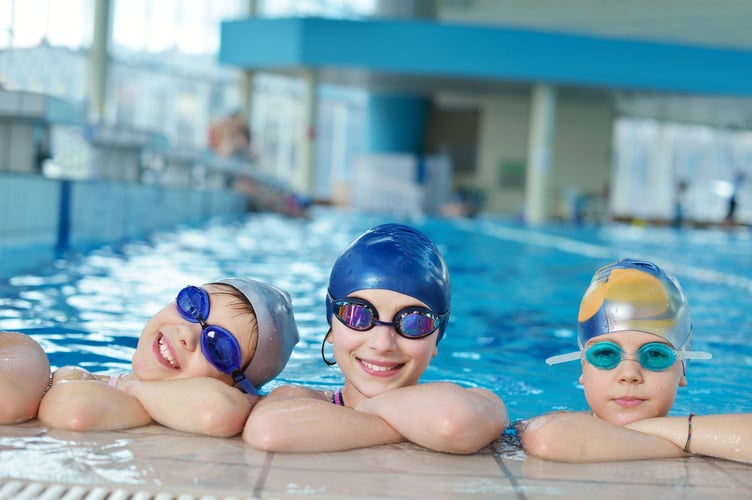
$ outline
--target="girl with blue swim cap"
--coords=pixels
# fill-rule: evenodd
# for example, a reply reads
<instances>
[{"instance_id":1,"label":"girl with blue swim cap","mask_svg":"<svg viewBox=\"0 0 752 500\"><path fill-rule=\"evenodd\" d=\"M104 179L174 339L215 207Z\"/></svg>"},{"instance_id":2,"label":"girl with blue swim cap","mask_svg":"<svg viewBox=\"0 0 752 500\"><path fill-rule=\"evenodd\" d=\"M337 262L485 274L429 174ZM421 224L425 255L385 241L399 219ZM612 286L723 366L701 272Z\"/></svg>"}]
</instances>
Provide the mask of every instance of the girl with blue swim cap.
<instances>
[{"instance_id":1,"label":"girl with blue swim cap","mask_svg":"<svg viewBox=\"0 0 752 500\"><path fill-rule=\"evenodd\" d=\"M677 279L648 260L623 259L606 266L596 272L581 301L578 319L578 351L547 358L548 365L580 359L583 371L580 379L590 411L583 413L560 412L537 417L526 423L521 438L527 453L545 459L567 462L590 462L655 458L680 457L690 453L752 463L752 414L667 416L673 404L679 387L687 385L686 372L688 360L710 359L711 354L691 350L692 329L688 301Z\"/></svg>"},{"instance_id":2,"label":"girl with blue swim cap","mask_svg":"<svg viewBox=\"0 0 752 500\"><path fill-rule=\"evenodd\" d=\"M259 402L251 413L243 435L245 441L252 446L271 451L306 452L335 451L409 441L434 450L453 453L474 453L499 436L508 422L505 406L498 396L484 389L466 389L451 383L438 382L419 384L420 378L438 351L438 344L445 334L450 313L451 285L448 269L438 248L420 231L402 224L383 224L370 229L354 240L337 259L332 268L325 303L329 330L322 343L322 357L327 346L332 345L334 360L323 358L330 365L339 365L345 380L343 388L333 393L299 386L284 386L277 388Z\"/></svg>"},{"instance_id":3,"label":"girl with blue swim cap","mask_svg":"<svg viewBox=\"0 0 752 500\"><path fill-rule=\"evenodd\" d=\"M3 423L13 423L36 417L47 426L81 431L122 429L146 425L153 421L183 431L219 436L232 436L240 433L251 408L259 397L258 388L276 376L285 366L298 337L289 294L269 284L249 278L226 278L200 286L186 286L177 293L176 298L149 319L141 332L132 360L132 373L111 374L94 374L78 366L60 367L51 374L46 356L31 337L18 333L0 333L0 418ZM6 402L18 401L18 390L5 382L33 369L39 372L27 385L33 385L22 412L16 412L15 421L4 415ZM26 365L9 364L22 355Z\"/></svg>"}]
</instances>

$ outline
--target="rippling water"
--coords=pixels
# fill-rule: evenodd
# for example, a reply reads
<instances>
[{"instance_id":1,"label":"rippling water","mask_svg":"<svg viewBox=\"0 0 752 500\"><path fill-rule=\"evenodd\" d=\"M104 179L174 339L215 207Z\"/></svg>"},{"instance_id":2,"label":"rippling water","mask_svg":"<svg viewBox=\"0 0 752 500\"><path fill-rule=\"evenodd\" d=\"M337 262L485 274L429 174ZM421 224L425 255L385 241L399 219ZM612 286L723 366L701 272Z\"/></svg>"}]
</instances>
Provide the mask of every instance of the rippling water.
<instances>
[{"instance_id":1,"label":"rippling water","mask_svg":"<svg viewBox=\"0 0 752 500\"><path fill-rule=\"evenodd\" d=\"M448 263L453 283L453 302L450 328L423 380L448 380L490 388L504 399L514 420L560 408L585 409L577 362L547 367L545 357L576 349L575 324L579 299L595 269L617 258L629 256L653 259L677 276L684 286L692 307L696 349L713 351L714 360L692 362L688 372L689 387L681 388L673 411L679 414L717 412L752 411L748 382L752 371L752 243L749 233L618 227L590 228L554 227L530 230L498 220L404 220L423 230L440 246ZM228 275L250 275L271 281L291 292L302 338L286 370L267 389L286 382L333 388L341 383L339 372L320 361L320 342L327 329L323 305L329 268L340 251L367 227L393 219L321 209L309 220L294 220L271 214L254 214L235 222L217 222L153 236L149 241L104 248L84 254L71 254L46 266L0 282L0 329L31 333L47 349L52 365L81 364L94 371L127 370L140 331L147 318L172 299L177 290L187 284L201 284Z\"/></svg>"}]
</instances>

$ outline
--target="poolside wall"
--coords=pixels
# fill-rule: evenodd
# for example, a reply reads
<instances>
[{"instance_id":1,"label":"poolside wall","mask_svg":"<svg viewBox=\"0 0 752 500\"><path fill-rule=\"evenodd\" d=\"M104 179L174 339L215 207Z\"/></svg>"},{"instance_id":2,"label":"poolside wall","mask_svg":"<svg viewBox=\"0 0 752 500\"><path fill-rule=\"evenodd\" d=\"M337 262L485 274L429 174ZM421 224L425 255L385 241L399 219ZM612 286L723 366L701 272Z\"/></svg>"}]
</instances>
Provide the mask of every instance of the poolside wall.
<instances>
[{"instance_id":1,"label":"poolside wall","mask_svg":"<svg viewBox=\"0 0 752 500\"><path fill-rule=\"evenodd\" d=\"M0 172L0 278L6 278L24 269L28 269L49 261L62 251L69 249L84 249L106 244L118 243L147 237L151 232L170 229L180 225L204 222L211 217L240 215L246 211L246 195L230 190L209 189L203 190L154 184L150 185L111 180L77 180L55 179L33 174Z\"/></svg>"}]
</instances>

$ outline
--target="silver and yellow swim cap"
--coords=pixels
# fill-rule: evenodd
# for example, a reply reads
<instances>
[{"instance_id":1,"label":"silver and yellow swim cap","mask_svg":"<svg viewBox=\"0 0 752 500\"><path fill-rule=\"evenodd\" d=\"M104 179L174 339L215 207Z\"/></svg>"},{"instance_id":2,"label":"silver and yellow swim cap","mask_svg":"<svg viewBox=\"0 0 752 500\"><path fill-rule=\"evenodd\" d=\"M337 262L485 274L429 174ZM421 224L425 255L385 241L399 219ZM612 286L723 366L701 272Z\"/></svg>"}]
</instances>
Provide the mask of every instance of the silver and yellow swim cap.
<instances>
[{"instance_id":1,"label":"silver and yellow swim cap","mask_svg":"<svg viewBox=\"0 0 752 500\"><path fill-rule=\"evenodd\" d=\"M663 338L685 359L708 359L710 354L690 352L692 328L688 303L682 288L674 277L649 261L630 259L622 259L599 269L594 275L581 301L578 318L578 343L580 351L548 358L545 362L552 364L579 359L581 351L589 340L600 335L623 331L640 331Z\"/></svg>"}]
</instances>

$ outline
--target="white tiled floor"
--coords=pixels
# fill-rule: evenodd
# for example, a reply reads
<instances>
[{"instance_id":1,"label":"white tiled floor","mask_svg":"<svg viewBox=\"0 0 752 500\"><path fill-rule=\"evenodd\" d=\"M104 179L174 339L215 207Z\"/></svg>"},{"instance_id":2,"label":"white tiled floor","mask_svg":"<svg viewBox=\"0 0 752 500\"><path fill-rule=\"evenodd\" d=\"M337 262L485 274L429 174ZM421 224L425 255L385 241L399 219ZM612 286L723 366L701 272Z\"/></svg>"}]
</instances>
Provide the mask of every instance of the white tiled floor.
<instances>
[{"instance_id":1,"label":"white tiled floor","mask_svg":"<svg viewBox=\"0 0 752 500\"><path fill-rule=\"evenodd\" d=\"M407 444L335 453L309 454L271 454L248 448L239 438L225 439L189 435L155 425L123 432L77 433L45 428L34 422L15 426L0 426L0 498L104 498L183 499L209 497L216 498L283 498L303 496L307 498L592 498L752 498L752 466L696 457L682 459L579 465L553 463L525 457L522 452L497 443L486 451L470 456L455 456L432 452Z\"/></svg>"}]
</instances>

